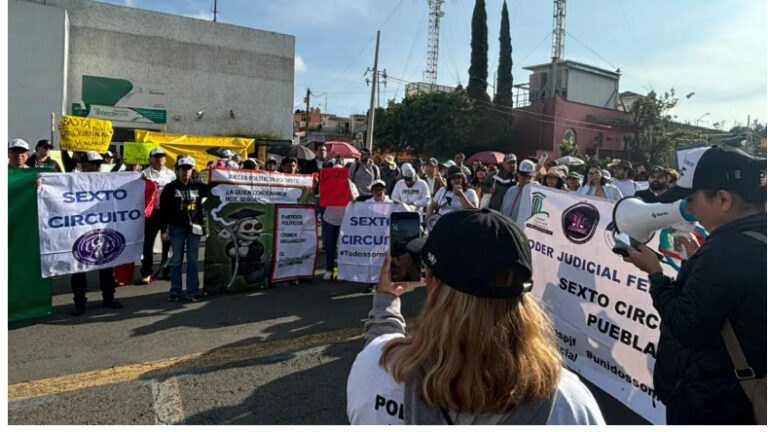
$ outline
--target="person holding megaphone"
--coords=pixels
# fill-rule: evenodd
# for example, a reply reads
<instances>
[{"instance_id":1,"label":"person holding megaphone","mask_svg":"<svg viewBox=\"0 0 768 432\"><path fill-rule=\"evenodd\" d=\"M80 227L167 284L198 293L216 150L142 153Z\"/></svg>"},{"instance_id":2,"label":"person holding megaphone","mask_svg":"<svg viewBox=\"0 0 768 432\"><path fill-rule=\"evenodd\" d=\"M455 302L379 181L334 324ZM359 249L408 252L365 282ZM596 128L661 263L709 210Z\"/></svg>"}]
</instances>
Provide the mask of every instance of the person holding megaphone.
<instances>
[{"instance_id":1,"label":"person holding megaphone","mask_svg":"<svg viewBox=\"0 0 768 432\"><path fill-rule=\"evenodd\" d=\"M667 424L765 424L766 408L765 390L766 362L766 212L765 159L757 159L735 148L707 147L690 151L685 158L677 185L656 198L657 203L673 203L685 198L685 211L693 216L710 234L700 249L693 241L684 241L689 257L682 265L676 280L665 276L655 253L643 245L630 249L625 260L648 273L653 304L662 321L654 374L654 388L659 399L667 406Z\"/></svg>"}]
</instances>

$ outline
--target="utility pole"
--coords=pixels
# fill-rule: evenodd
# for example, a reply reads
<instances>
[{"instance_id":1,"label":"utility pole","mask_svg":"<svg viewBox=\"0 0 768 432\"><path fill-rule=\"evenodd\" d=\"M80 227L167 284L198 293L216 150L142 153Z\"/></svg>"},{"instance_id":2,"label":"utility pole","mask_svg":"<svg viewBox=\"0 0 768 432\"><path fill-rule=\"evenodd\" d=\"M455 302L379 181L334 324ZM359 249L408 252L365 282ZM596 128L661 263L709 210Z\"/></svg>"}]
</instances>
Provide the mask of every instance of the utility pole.
<instances>
[{"instance_id":1,"label":"utility pole","mask_svg":"<svg viewBox=\"0 0 768 432\"><path fill-rule=\"evenodd\" d=\"M214 0L214 5L213 18L213 22L217 22L217 0Z\"/></svg>"},{"instance_id":2,"label":"utility pole","mask_svg":"<svg viewBox=\"0 0 768 432\"><path fill-rule=\"evenodd\" d=\"M439 33L440 20L445 14L440 10L445 0L427 0L429 8L429 26L428 35L427 60L426 69L424 73L425 81L435 86L437 79L438 56L439 50L439 41L440 31Z\"/></svg>"},{"instance_id":3,"label":"utility pole","mask_svg":"<svg viewBox=\"0 0 768 432\"><path fill-rule=\"evenodd\" d=\"M380 31L377 31L376 48L373 72L373 84L371 89L371 93L368 118L367 121L366 142L366 146L369 151L372 151L375 109L374 103L376 102L376 93L378 86L378 63L380 40Z\"/></svg>"},{"instance_id":4,"label":"utility pole","mask_svg":"<svg viewBox=\"0 0 768 432\"><path fill-rule=\"evenodd\" d=\"M308 134L309 130L310 116L309 109L310 111L310 98L311 92L309 88L308 87L305 99L306 104L305 119L305 130L307 133L306 139L310 135Z\"/></svg>"},{"instance_id":5,"label":"utility pole","mask_svg":"<svg viewBox=\"0 0 768 432\"><path fill-rule=\"evenodd\" d=\"M558 73L557 69L558 63L563 58L565 35L566 0L554 0L553 22L552 45L552 64L550 70L550 87L547 96L553 98L558 92L558 81L557 77Z\"/></svg>"}]
</instances>

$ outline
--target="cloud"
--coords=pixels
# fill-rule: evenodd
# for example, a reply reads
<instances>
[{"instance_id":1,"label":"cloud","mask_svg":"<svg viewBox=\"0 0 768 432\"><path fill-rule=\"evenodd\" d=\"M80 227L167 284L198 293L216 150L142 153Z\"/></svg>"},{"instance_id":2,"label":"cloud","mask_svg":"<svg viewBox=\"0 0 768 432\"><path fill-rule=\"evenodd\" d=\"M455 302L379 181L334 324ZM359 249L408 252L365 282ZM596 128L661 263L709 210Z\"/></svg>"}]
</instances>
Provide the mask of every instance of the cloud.
<instances>
[{"instance_id":1,"label":"cloud","mask_svg":"<svg viewBox=\"0 0 768 432\"><path fill-rule=\"evenodd\" d=\"M297 33L302 30L315 31L319 29L329 29L343 31L369 15L369 2L365 1L335 0L325 0L321 2L314 0L293 0L290 7L286 7L284 2L264 2L265 9L270 17L269 21L290 23Z\"/></svg>"},{"instance_id":2,"label":"cloud","mask_svg":"<svg viewBox=\"0 0 768 432\"><path fill-rule=\"evenodd\" d=\"M123 0L123 5L127 7L134 7L135 5L135 4L134 0Z\"/></svg>"},{"instance_id":3,"label":"cloud","mask_svg":"<svg viewBox=\"0 0 768 432\"><path fill-rule=\"evenodd\" d=\"M305 72L306 70L306 66L301 56L297 55L296 54L295 59L294 66L295 72Z\"/></svg>"},{"instance_id":4,"label":"cloud","mask_svg":"<svg viewBox=\"0 0 768 432\"><path fill-rule=\"evenodd\" d=\"M213 21L213 13L209 11L207 12L203 11L199 11L199 12L192 14L182 13L182 16L197 19L209 21Z\"/></svg>"}]
</instances>

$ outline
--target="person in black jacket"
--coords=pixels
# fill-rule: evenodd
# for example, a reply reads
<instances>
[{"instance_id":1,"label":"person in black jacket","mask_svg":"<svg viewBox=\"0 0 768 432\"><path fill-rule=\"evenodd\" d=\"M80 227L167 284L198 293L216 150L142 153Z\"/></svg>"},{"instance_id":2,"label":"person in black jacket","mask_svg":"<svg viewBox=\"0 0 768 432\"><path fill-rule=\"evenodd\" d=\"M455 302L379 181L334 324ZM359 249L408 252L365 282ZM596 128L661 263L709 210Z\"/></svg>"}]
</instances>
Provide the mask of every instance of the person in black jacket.
<instances>
[{"instance_id":1,"label":"person in black jacket","mask_svg":"<svg viewBox=\"0 0 768 432\"><path fill-rule=\"evenodd\" d=\"M182 291L182 268L184 253L186 244L187 264L187 294L186 298L194 302L200 301L203 297L199 292L198 264L198 255L200 242L205 224L202 200L207 196L208 190L207 185L192 180L195 164L195 160L187 155L179 158L176 164L177 178L171 182L164 188L160 198L161 202L160 207L163 225L167 228L162 235L164 241L170 240L172 253L171 262L171 286L168 301L175 302L180 299Z\"/></svg>"},{"instance_id":2,"label":"person in black jacket","mask_svg":"<svg viewBox=\"0 0 768 432\"><path fill-rule=\"evenodd\" d=\"M755 424L752 407L737 377L737 372L720 334L726 320L730 322L751 369L738 371L741 377L763 378L766 374L766 210L765 159L756 159L736 149L712 147L694 150L687 155L678 185L656 199L666 204L687 197L686 208L710 234L700 249L695 241L684 239L676 242L685 248L690 258L683 262L676 280L666 277L654 253L642 245L637 251L630 251L627 260L649 274L651 297L661 319L660 336L654 372L654 389L659 398L667 406L667 424Z\"/></svg>"},{"instance_id":3,"label":"person in black jacket","mask_svg":"<svg viewBox=\"0 0 768 432\"><path fill-rule=\"evenodd\" d=\"M37 142L35 149L35 153L30 156L26 161L26 165L30 167L50 167L52 172L62 172L62 170L58 163L50 157L50 153L53 148L53 146L49 140L45 139L42 139Z\"/></svg>"},{"instance_id":4,"label":"person in black jacket","mask_svg":"<svg viewBox=\"0 0 768 432\"><path fill-rule=\"evenodd\" d=\"M634 196L640 198L647 203L652 203L656 201L656 197L662 194L668 190L668 177L667 170L660 166L654 166L649 172L648 180L649 184L649 189L642 189L635 192Z\"/></svg>"}]
</instances>

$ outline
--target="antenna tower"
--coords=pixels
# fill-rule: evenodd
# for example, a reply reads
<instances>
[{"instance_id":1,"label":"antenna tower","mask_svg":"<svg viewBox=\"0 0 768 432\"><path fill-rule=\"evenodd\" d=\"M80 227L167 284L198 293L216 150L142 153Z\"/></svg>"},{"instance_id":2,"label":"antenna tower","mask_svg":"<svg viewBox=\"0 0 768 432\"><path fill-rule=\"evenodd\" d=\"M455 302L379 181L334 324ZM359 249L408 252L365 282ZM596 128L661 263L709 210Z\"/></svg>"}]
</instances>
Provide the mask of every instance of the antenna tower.
<instances>
[{"instance_id":1,"label":"antenna tower","mask_svg":"<svg viewBox=\"0 0 768 432\"><path fill-rule=\"evenodd\" d=\"M439 41L440 31L439 33L440 18L445 14L440 10L445 0L427 0L429 7L429 24L426 71L424 73L425 81L431 84L436 84L437 80L438 57L439 49Z\"/></svg>"},{"instance_id":2,"label":"antenna tower","mask_svg":"<svg viewBox=\"0 0 768 432\"><path fill-rule=\"evenodd\" d=\"M552 47L552 57L553 61L557 61L562 60L564 51L565 35L566 0L554 0L553 26Z\"/></svg>"}]
</instances>

